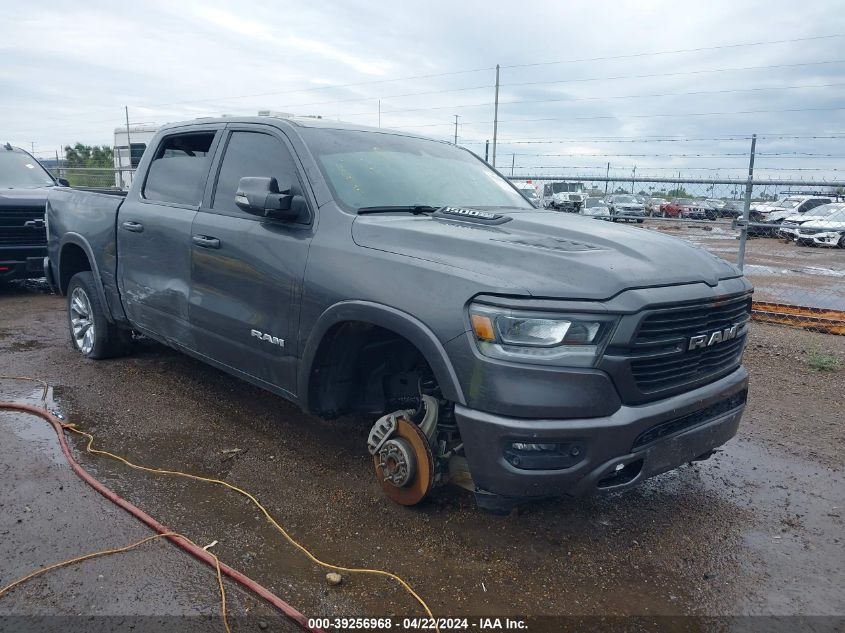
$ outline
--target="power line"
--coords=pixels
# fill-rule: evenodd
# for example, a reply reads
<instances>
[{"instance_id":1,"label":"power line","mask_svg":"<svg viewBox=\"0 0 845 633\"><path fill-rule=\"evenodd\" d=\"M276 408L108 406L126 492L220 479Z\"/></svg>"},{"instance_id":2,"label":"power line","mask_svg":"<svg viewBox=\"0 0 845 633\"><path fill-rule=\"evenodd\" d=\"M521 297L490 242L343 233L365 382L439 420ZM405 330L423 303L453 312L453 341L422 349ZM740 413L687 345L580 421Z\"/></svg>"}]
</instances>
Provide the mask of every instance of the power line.
<instances>
[{"instance_id":1,"label":"power line","mask_svg":"<svg viewBox=\"0 0 845 633\"><path fill-rule=\"evenodd\" d=\"M796 108L777 110L757 110L709 112L667 113L619 115L603 115L584 117L549 117L526 119L499 120L499 123L520 123L554 121L591 120L637 118L649 118L711 116L759 114L772 113L783 113L845 110L841 105L834 107L812 108ZM430 123L432 124L408 125L402 126L409 128L432 127L447 125L451 123ZM478 125L491 123L493 121L476 121L472 122L464 122L465 125Z\"/></svg>"},{"instance_id":2,"label":"power line","mask_svg":"<svg viewBox=\"0 0 845 633\"><path fill-rule=\"evenodd\" d=\"M787 68L841 63L845 60L828 60L824 61L755 66L711 69L706 69L694 71L683 71L667 73L661 73L634 75L626 75L602 77L538 81L505 84L501 86L519 86L542 85L565 83L573 83L627 79L634 79L693 75L713 73L782 68Z\"/></svg>"},{"instance_id":3,"label":"power line","mask_svg":"<svg viewBox=\"0 0 845 633\"><path fill-rule=\"evenodd\" d=\"M600 101L620 99L646 98L703 95L710 94L722 94L748 92L761 92L813 88L843 87L845 83L832 83L830 84L798 85L775 87L763 87L700 91L678 92L591 97L519 100L507 101L500 101L500 105L508 105L592 101ZM463 108L486 107L492 106L494 102L482 102L471 104L456 104L437 106L413 108L405 108L390 110L382 110L381 114L389 114ZM345 113L343 117L366 116L372 116L372 111L353 113Z\"/></svg>"},{"instance_id":4,"label":"power line","mask_svg":"<svg viewBox=\"0 0 845 633\"><path fill-rule=\"evenodd\" d=\"M500 139L499 144L516 145L524 144L529 145L573 143L637 143L641 144L715 141L719 142L732 141L746 141L752 137L748 134L742 135L733 135L702 137L654 137L645 135L640 137L579 137L550 139L546 137ZM841 133L825 135L799 135L782 133L778 134L758 135L758 139L779 140L817 140L830 139L841 140L845 139L845 132ZM461 145L482 145L487 141L478 139L479 140L462 140Z\"/></svg>"},{"instance_id":5,"label":"power line","mask_svg":"<svg viewBox=\"0 0 845 633\"><path fill-rule=\"evenodd\" d=\"M611 56L575 59L557 61L541 62L507 65L502 65L501 68L519 68L539 66L614 60L695 52L699 52L724 49L799 42L844 37L843 33L790 39L764 41L758 42L729 44L687 49L681 49L666 51L648 52Z\"/></svg>"},{"instance_id":6,"label":"power line","mask_svg":"<svg viewBox=\"0 0 845 633\"><path fill-rule=\"evenodd\" d=\"M517 153L510 153L514 156L533 157L639 157L684 158L710 158L733 157L747 157L749 152L723 153L585 153ZM754 155L759 157L780 156L789 156L793 158L830 158L843 159L845 155L837 154L828 154L801 152L758 152Z\"/></svg>"},{"instance_id":7,"label":"power line","mask_svg":"<svg viewBox=\"0 0 845 633\"><path fill-rule=\"evenodd\" d=\"M502 84L502 86L521 86L618 80L690 75L795 67L841 63L845 60L829 60L825 61L743 67L708 69L704 70L638 75L629 75L529 82ZM396 99L407 97L454 93L493 88L491 84L465 87L422 91L380 96L357 97L293 104L286 104L275 106L281 109L288 109L378 100ZM149 109L153 108L194 103L208 103L235 99L305 92L305 90L298 90L233 96L214 99L202 99L169 103L165 104L137 105L132 107ZM319 87L325 89L335 87L347 87L352 84ZM378 80L382 83L395 80ZM376 82L363 82L362 85ZM307 90L317 90L317 88Z\"/></svg>"}]
</instances>

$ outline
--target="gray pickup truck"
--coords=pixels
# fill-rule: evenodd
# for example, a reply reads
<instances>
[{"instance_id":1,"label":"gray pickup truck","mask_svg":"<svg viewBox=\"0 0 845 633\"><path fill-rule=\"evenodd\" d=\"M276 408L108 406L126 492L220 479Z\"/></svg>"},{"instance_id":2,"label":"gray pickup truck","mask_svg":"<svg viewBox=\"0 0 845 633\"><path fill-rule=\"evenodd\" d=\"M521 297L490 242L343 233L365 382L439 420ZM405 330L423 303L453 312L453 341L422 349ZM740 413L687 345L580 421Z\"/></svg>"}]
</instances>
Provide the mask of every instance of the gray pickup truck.
<instances>
[{"instance_id":1,"label":"gray pickup truck","mask_svg":"<svg viewBox=\"0 0 845 633\"><path fill-rule=\"evenodd\" d=\"M621 489L705 456L734 436L747 398L747 372L741 365L751 307L751 286L735 267L681 240L653 232L534 208L511 183L473 154L453 145L405 134L318 120L259 117L196 121L164 127L147 149L126 198L62 188L50 192L48 203L48 280L66 296L71 343L85 356L96 359L128 353L134 332L175 348L293 402L324 419L347 414L369 418L368 448L379 485L392 500L411 506L449 480L474 490L479 507L502 513L526 499Z\"/></svg>"}]
</instances>

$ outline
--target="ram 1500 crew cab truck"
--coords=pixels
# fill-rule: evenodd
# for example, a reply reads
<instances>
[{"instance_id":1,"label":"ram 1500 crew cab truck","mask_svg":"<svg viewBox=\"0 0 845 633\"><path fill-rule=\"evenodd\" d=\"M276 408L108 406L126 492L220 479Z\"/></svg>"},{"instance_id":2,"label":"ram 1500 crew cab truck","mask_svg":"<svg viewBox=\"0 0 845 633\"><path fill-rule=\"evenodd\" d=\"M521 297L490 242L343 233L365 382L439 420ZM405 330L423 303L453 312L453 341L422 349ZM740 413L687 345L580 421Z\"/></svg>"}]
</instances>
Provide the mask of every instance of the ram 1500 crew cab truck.
<instances>
[{"instance_id":1,"label":"ram 1500 crew cab truck","mask_svg":"<svg viewBox=\"0 0 845 633\"><path fill-rule=\"evenodd\" d=\"M127 353L132 331L169 345L326 418L353 413L371 420L367 445L380 486L396 502L413 505L450 478L472 488L481 507L500 512L525 499L623 489L708 454L734 436L746 402L747 372L741 365L753 288L735 267L682 240L652 232L534 208L511 183L473 154L456 146L406 134L324 121L259 117L198 121L164 127L151 142L126 197L57 189L48 198L50 281L66 296L71 343L85 356L96 359Z\"/></svg>"},{"instance_id":2,"label":"ram 1500 crew cab truck","mask_svg":"<svg viewBox=\"0 0 845 633\"><path fill-rule=\"evenodd\" d=\"M0 282L24 278L39 277L43 276L43 264L46 253L45 206L48 191L58 185L58 181L51 176L33 156L21 149L6 143L0 146ZM62 184L68 184L62 179Z\"/></svg>"}]
</instances>

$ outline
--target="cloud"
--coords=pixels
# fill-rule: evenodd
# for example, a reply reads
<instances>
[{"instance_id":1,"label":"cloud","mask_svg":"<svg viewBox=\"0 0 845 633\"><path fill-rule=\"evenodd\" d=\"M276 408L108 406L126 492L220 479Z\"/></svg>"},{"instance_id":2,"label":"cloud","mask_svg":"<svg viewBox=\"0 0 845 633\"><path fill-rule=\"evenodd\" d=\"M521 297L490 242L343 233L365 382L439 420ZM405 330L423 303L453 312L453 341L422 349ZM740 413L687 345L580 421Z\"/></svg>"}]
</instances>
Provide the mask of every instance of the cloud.
<instances>
[{"instance_id":1,"label":"cloud","mask_svg":"<svg viewBox=\"0 0 845 633\"><path fill-rule=\"evenodd\" d=\"M475 0L461 3L432 0L423 4L329 0L319 3L291 0L283 5L271 0L215 0L199 3L156 0L124 6L100 0L80 4L59 0L46 5L11 3L0 26L0 94L4 139L49 150L71 142L112 143L112 129L123 122L123 107L128 104L131 120L164 122L217 114L253 114L260 109L319 115L372 125L382 124L449 140L454 133L454 115L459 115L459 139L483 155L485 141L492 138L494 66L501 63L499 156L509 156L517 168L560 170L587 167L602 174L608 162L622 173L682 169L700 173L741 173L747 166L746 152L750 133L821 136L845 129L845 65L845 39L822 36L845 32L845 15L832 0L796 6L786 1L736 3L727 0L679 5L659 0L605 4L591 0L528 2L515 7ZM771 134L760 142L760 149L781 155L759 157L761 169L781 166L820 169L835 178L838 158L798 157L796 152L840 155L838 139L790 139ZM785 40L763 46L717 48L724 44ZM639 57L630 54L700 49ZM670 142L654 140L657 136L688 139Z\"/></svg>"}]
</instances>

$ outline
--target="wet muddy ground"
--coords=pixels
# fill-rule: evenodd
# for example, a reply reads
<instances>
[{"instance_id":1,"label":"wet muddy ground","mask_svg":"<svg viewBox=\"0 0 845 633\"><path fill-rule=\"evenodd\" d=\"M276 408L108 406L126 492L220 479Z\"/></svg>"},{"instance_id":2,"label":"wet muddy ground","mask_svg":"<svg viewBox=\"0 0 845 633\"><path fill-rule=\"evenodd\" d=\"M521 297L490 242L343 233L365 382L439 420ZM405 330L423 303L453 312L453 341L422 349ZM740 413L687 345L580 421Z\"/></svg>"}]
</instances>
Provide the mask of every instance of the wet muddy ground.
<instances>
[{"instance_id":1,"label":"wet muddy ground","mask_svg":"<svg viewBox=\"0 0 845 633\"><path fill-rule=\"evenodd\" d=\"M748 238L746 246L746 260L745 273L755 286L755 300L791 304L845 311L845 250L838 248L805 247L777 238ZM698 224L650 219L644 223L644 227L685 238L732 263L736 263L739 245L738 233L727 220Z\"/></svg>"},{"instance_id":2,"label":"wet muddy ground","mask_svg":"<svg viewBox=\"0 0 845 633\"><path fill-rule=\"evenodd\" d=\"M285 401L157 344L142 342L130 358L98 362L81 359L66 342L64 300L29 287L0 291L0 374L38 376L54 386L57 406L72 420L95 435L100 446L141 463L225 479L254 493L291 534L320 558L337 564L390 570L406 579L438 615L845 615L845 555L843 521L845 498L843 393L845 371L821 373L807 365L811 353L821 351L845 360L845 339L756 323L745 359L751 375L750 403L738 436L711 459L656 478L631 491L585 499L543 502L505 518L478 512L467 492L446 488L421 507L400 508L382 497L364 447L369 421L349 419L327 422L306 416ZM379 577L347 575L338 588L326 585L325 572L288 544L246 500L207 484L138 473L116 463L79 453L80 462L110 486L167 525L203 543L219 540L215 550L220 558L263 584L308 615L423 615L422 608L395 583ZM62 571L84 581L72 585L79 612L94 609L101 597L96 580L101 574L113 594L121 594L122 577L144 577L154 596L194 574L202 578L202 588L156 604L155 614L183 613L194 594L198 611L215 615L217 607L212 575L176 551L149 572L150 559L136 555L99 561L96 573ZM0 583L28 569L43 554L44 563L90 549L90 540L73 547L63 532L80 533L76 518L60 531L54 530L56 513L73 512L84 493L76 487L51 491L49 503L32 505L25 522L3 521L3 542L15 543L3 552ZM17 449L0 451L1 477L27 478L26 452L47 460L49 437L29 437L32 421L4 415L0 428L17 441ZM63 581L45 579L0 602L15 612L61 612ZM104 545L131 541L144 532L114 511L92 507ZM0 489L3 516L19 517L24 499L4 484ZM21 385L0 380L3 397L15 396ZM531 630L559 630L559 623L540 623ZM252 603L235 600L233 610Z\"/></svg>"}]
</instances>

